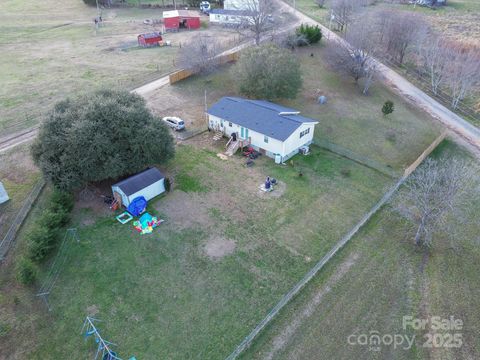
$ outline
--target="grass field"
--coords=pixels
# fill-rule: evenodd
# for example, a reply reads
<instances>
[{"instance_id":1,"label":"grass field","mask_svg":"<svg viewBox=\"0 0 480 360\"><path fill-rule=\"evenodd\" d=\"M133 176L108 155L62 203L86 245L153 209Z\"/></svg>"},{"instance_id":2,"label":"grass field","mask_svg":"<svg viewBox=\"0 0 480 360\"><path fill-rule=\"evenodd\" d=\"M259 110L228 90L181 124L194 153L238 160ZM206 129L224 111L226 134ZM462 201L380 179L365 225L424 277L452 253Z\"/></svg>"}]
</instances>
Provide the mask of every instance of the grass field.
<instances>
[{"instance_id":1,"label":"grass field","mask_svg":"<svg viewBox=\"0 0 480 360\"><path fill-rule=\"evenodd\" d=\"M480 286L478 277L480 254L478 235L478 221L473 217L461 225L461 234L457 240L457 251L452 250L449 241L437 235L433 249L426 255L414 247L411 237L405 236L404 225L390 207L385 207L347 246L315 279L304 292L293 301L245 355L244 359L353 359L420 359L427 358L450 359L474 359L480 356L479 328L480 323L478 290ZM423 320L435 315L447 319L452 316L465 322L462 330L463 344L460 349L423 348L425 332L402 329L402 318L409 315ZM414 345L411 349L396 348L389 346L373 347L347 344L348 337L352 334L370 334L375 330L382 336L386 334L405 334L417 336ZM468 158L463 150L447 142L435 152L433 156Z\"/></svg>"},{"instance_id":2,"label":"grass field","mask_svg":"<svg viewBox=\"0 0 480 360\"><path fill-rule=\"evenodd\" d=\"M24 145L5 153L0 154L0 178L10 198L9 202L0 205L0 241L2 240L16 215L34 186L40 178L40 174L38 170L34 165L32 159L30 158L28 146Z\"/></svg>"},{"instance_id":3,"label":"grass field","mask_svg":"<svg viewBox=\"0 0 480 360\"><path fill-rule=\"evenodd\" d=\"M303 115L320 120L315 132L315 140L332 142L354 152L360 156L388 166L399 171L414 161L439 133L439 127L424 113L411 107L381 83L373 84L369 96L363 96L350 78L341 77L325 65L322 45L296 51L301 63L304 81L303 89L296 99L279 102L299 110ZM207 102L209 106L223 96L238 96L234 76L227 66L221 71L207 77L195 77L179 83L168 89L162 89L150 95L148 103L160 116L175 115L184 117L187 121L187 125L195 127L205 126L202 112L204 105L204 90L207 90ZM387 99L395 102L395 112L386 118L381 114L381 107ZM317 90L328 97L327 105L319 105L316 101Z\"/></svg>"},{"instance_id":4,"label":"grass field","mask_svg":"<svg viewBox=\"0 0 480 360\"><path fill-rule=\"evenodd\" d=\"M220 359L224 357L290 286L346 232L381 195L380 191L392 182L388 177L336 155L314 148L311 156L296 160L296 168L275 166L270 159L261 159L253 169L244 168L240 156L225 163L216 157L214 151L186 145L180 147L175 161L165 171L174 178L174 191L150 205L149 211L167 220L151 236L141 236L134 231L131 224L121 225L99 205L84 208L81 204L77 206L73 225L77 227L81 242L72 244L70 257L50 298L54 311L48 315L41 303L19 287L12 286L12 274L2 270L0 286L11 290L2 305L2 321L12 329L10 335L0 338L0 346L13 356L20 343L25 344L29 358L54 359L69 356L73 359L83 358L92 351L92 343L84 343L78 331L84 317L89 314L105 320L101 327L108 339L120 344L119 353L147 359L170 358ZM268 198L257 189L267 174L282 181L276 197ZM29 324L16 321L27 316L33 316ZM341 175L341 169L350 169L350 176ZM21 253L23 244L20 237L17 251ZM299 167L304 172L303 178L297 177ZM16 296L21 305L10 303Z\"/></svg>"},{"instance_id":5,"label":"grass field","mask_svg":"<svg viewBox=\"0 0 480 360\"><path fill-rule=\"evenodd\" d=\"M55 1L11 0L0 2L0 81L2 85L0 92L0 131L2 135L22 129L38 123L55 102L67 96L72 96L101 87L110 87L131 89L162 76L175 68L175 55L181 42L185 42L191 35L191 31L165 35L166 39L172 42L172 47L144 49L137 48L137 34L161 29L143 24L144 19L161 19L162 9L120 8L103 9L104 26L96 32L93 21L97 9L85 6L81 0L66 0L60 5ZM216 31L216 36L226 41L232 37L232 33ZM211 30L200 30L208 33Z\"/></svg>"}]
</instances>

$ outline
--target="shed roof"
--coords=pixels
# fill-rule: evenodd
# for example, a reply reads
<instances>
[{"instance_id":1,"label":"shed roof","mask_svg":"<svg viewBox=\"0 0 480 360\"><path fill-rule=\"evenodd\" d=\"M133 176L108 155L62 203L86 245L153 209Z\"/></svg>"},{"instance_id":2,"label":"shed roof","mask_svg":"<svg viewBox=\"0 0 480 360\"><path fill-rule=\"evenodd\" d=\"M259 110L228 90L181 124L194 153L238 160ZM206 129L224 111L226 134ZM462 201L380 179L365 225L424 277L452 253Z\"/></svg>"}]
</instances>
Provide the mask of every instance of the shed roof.
<instances>
[{"instance_id":1,"label":"shed roof","mask_svg":"<svg viewBox=\"0 0 480 360\"><path fill-rule=\"evenodd\" d=\"M113 187L119 187L125 194L125 195L129 196L157 182L165 177L156 167L152 167L119 182L113 185Z\"/></svg>"},{"instance_id":2,"label":"shed roof","mask_svg":"<svg viewBox=\"0 0 480 360\"><path fill-rule=\"evenodd\" d=\"M278 140L284 141L294 133L304 123L317 124L316 120L299 115L299 111L291 108L286 107L262 100L252 100L236 97L223 97L208 109L208 114L210 114L239 125Z\"/></svg>"},{"instance_id":3,"label":"shed roof","mask_svg":"<svg viewBox=\"0 0 480 360\"><path fill-rule=\"evenodd\" d=\"M137 35L140 37L142 37L146 39L157 38L161 37L161 36L158 32L154 32L152 33L148 33Z\"/></svg>"},{"instance_id":4,"label":"shed roof","mask_svg":"<svg viewBox=\"0 0 480 360\"><path fill-rule=\"evenodd\" d=\"M190 18L198 18L201 16L196 12L188 10L170 10L168 11L164 11L163 14L163 18L173 18L177 17Z\"/></svg>"}]
</instances>

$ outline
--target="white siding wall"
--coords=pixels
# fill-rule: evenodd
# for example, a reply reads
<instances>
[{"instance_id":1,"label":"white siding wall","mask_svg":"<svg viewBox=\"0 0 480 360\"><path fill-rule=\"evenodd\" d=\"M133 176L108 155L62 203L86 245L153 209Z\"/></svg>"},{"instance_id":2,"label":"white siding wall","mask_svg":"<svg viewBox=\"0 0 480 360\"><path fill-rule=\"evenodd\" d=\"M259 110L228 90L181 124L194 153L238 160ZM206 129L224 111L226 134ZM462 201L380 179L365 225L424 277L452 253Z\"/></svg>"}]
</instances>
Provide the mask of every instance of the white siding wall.
<instances>
[{"instance_id":1,"label":"white siding wall","mask_svg":"<svg viewBox=\"0 0 480 360\"><path fill-rule=\"evenodd\" d=\"M259 149L263 149L267 151L267 155L274 158L274 154L279 154L284 155L283 150L283 142L272 138L268 137L268 144L264 140L264 135L254 131L248 128L248 135L251 139L251 144L255 147ZM241 126L234 123L230 127L230 122L225 120L224 119L222 127L222 119L212 115L209 115L209 125L211 129L218 130L222 131L225 135L229 137L232 133L237 132L239 138L241 138Z\"/></svg>"},{"instance_id":2,"label":"white siding wall","mask_svg":"<svg viewBox=\"0 0 480 360\"><path fill-rule=\"evenodd\" d=\"M294 155L301 146L312 144L315 127L315 124L303 124L288 138L284 142L268 137L268 143L265 143L264 139L264 135L249 129L248 135L251 139L251 143L257 150L262 149L266 150L268 156L274 158L276 154L280 154L285 160ZM222 131L228 138L233 132L237 132L239 137L241 136L241 126L233 123L231 127L229 126L229 122L212 115L209 115L209 125L211 129ZM302 137L300 139L300 133L308 128L310 128L310 132Z\"/></svg>"},{"instance_id":3,"label":"white siding wall","mask_svg":"<svg viewBox=\"0 0 480 360\"><path fill-rule=\"evenodd\" d=\"M315 127L313 124L304 124L298 128L284 143L285 144L284 155L290 154L298 149L303 146L310 144L313 140L314 131ZM308 128L310 128L310 132L302 137L300 139L300 133Z\"/></svg>"},{"instance_id":4,"label":"white siding wall","mask_svg":"<svg viewBox=\"0 0 480 360\"><path fill-rule=\"evenodd\" d=\"M165 192L164 179L161 179L155 183L129 196L125 196L127 195L117 186L112 187L112 192L116 192L121 195L122 199L122 206L128 207L131 201L137 197L144 196L147 201L164 192Z\"/></svg>"},{"instance_id":5,"label":"white siding wall","mask_svg":"<svg viewBox=\"0 0 480 360\"><path fill-rule=\"evenodd\" d=\"M215 14L209 13L209 18L211 23L228 24L240 24L242 21L243 16L233 15L219 14Z\"/></svg>"}]
</instances>

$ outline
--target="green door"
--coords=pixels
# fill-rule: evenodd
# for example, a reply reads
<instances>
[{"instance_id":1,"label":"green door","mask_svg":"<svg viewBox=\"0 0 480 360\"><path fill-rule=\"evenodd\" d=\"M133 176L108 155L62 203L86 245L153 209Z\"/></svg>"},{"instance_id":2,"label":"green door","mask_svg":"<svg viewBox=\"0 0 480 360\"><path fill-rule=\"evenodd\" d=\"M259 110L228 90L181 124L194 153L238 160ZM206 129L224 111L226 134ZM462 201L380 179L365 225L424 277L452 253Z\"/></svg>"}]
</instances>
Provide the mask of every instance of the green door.
<instances>
[{"instance_id":1,"label":"green door","mask_svg":"<svg viewBox=\"0 0 480 360\"><path fill-rule=\"evenodd\" d=\"M241 127L241 138L244 139L248 139L248 130L247 128Z\"/></svg>"}]
</instances>

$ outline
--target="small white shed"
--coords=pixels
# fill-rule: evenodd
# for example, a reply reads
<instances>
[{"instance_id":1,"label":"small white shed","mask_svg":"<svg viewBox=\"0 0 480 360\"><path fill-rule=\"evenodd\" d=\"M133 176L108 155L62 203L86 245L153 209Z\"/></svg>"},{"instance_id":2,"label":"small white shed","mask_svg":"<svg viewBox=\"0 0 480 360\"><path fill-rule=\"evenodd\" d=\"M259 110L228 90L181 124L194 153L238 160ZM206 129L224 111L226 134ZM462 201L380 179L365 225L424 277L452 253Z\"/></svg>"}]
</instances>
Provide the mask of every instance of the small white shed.
<instances>
[{"instance_id":1,"label":"small white shed","mask_svg":"<svg viewBox=\"0 0 480 360\"><path fill-rule=\"evenodd\" d=\"M157 196L165 192L165 177L157 168L153 167L145 170L124 180L112 185L112 192L114 197L119 203L121 205L128 207L133 199L142 196L148 201Z\"/></svg>"},{"instance_id":2,"label":"small white shed","mask_svg":"<svg viewBox=\"0 0 480 360\"><path fill-rule=\"evenodd\" d=\"M0 184L0 204L7 202L9 199L9 197L1 181Z\"/></svg>"}]
</instances>

